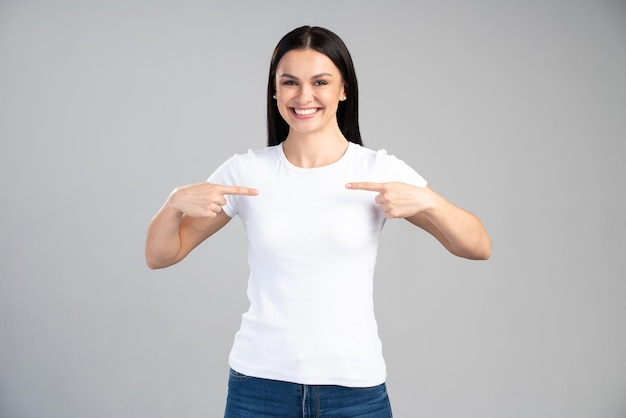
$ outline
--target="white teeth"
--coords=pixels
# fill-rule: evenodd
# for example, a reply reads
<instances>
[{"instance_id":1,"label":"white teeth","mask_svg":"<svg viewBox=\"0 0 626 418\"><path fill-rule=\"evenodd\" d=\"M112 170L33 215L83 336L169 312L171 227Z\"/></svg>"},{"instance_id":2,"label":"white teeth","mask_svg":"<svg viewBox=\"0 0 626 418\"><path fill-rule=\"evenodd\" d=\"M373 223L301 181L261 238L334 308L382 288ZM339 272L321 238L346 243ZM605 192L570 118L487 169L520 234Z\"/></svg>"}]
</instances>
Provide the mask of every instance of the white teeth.
<instances>
[{"instance_id":1,"label":"white teeth","mask_svg":"<svg viewBox=\"0 0 626 418\"><path fill-rule=\"evenodd\" d=\"M294 112L299 115L310 115L316 112L317 112L318 109L317 108L307 109L300 109L294 108Z\"/></svg>"}]
</instances>

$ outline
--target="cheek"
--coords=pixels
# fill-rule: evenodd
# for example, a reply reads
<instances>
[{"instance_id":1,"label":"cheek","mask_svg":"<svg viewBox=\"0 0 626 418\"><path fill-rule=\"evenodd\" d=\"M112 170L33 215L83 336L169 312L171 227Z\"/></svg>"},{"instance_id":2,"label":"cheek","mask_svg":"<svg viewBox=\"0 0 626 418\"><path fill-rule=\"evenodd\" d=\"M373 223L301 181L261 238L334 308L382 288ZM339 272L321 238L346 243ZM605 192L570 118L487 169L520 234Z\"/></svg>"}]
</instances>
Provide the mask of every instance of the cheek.
<instances>
[{"instance_id":1,"label":"cheek","mask_svg":"<svg viewBox=\"0 0 626 418\"><path fill-rule=\"evenodd\" d=\"M289 116L290 116L289 109L285 108L280 108L279 111L280 114L284 120L288 120Z\"/></svg>"},{"instance_id":2,"label":"cheek","mask_svg":"<svg viewBox=\"0 0 626 418\"><path fill-rule=\"evenodd\" d=\"M287 91L281 90L279 87L276 91L275 96L275 100L276 104L278 107L280 109L287 106L287 103L292 99L292 95Z\"/></svg>"},{"instance_id":3,"label":"cheek","mask_svg":"<svg viewBox=\"0 0 626 418\"><path fill-rule=\"evenodd\" d=\"M276 99L276 104L278 111L282 118L286 121L288 118L290 114L290 112L289 108L285 105L283 101L277 100ZM278 94L276 98L279 98Z\"/></svg>"},{"instance_id":4,"label":"cheek","mask_svg":"<svg viewBox=\"0 0 626 418\"><path fill-rule=\"evenodd\" d=\"M345 95L344 89L337 89L339 90L334 90L333 92L328 94L328 98L332 100L334 102L338 103Z\"/></svg>"}]
</instances>

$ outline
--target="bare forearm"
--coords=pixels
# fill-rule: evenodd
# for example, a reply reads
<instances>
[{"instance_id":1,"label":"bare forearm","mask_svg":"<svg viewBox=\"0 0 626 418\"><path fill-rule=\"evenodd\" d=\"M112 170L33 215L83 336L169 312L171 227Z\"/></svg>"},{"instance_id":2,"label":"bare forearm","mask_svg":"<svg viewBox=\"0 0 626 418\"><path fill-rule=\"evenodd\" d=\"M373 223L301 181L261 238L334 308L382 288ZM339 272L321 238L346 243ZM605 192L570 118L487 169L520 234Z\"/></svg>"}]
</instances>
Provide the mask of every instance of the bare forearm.
<instances>
[{"instance_id":1,"label":"bare forearm","mask_svg":"<svg viewBox=\"0 0 626 418\"><path fill-rule=\"evenodd\" d=\"M406 219L425 229L436 237L451 253L464 258L482 260L488 259L491 254L491 240L480 219L473 214L455 205L433 192L431 203L430 207L416 215Z\"/></svg>"},{"instance_id":2,"label":"bare forearm","mask_svg":"<svg viewBox=\"0 0 626 418\"><path fill-rule=\"evenodd\" d=\"M179 254L181 241L179 231L180 225L183 215L180 211L172 207L168 200L155 216L150 223L147 233L145 251L146 262L149 267L153 269L166 267L177 262L177 255Z\"/></svg>"}]
</instances>

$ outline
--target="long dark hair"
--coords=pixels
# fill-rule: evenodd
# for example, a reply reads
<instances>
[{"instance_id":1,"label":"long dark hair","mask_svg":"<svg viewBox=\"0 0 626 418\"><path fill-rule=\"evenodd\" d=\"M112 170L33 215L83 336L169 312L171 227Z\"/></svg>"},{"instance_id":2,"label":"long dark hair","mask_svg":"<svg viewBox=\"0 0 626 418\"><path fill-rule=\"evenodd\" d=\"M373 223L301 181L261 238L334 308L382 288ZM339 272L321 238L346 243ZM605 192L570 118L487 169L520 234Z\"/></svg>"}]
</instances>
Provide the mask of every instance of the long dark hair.
<instances>
[{"instance_id":1,"label":"long dark hair","mask_svg":"<svg viewBox=\"0 0 626 418\"><path fill-rule=\"evenodd\" d=\"M295 49L312 49L327 56L339 70L345 84L346 100L340 102L337 112L337 121L342 134L351 142L362 145L358 119L358 87L356 75L351 56L344 42L334 33L327 29L319 27L304 26L295 29L284 36L277 45L273 53L270 66L267 94L267 120L268 146L278 145L286 139L289 131L289 127L280 114L273 97L276 91L276 68L282 57L289 51Z\"/></svg>"}]
</instances>

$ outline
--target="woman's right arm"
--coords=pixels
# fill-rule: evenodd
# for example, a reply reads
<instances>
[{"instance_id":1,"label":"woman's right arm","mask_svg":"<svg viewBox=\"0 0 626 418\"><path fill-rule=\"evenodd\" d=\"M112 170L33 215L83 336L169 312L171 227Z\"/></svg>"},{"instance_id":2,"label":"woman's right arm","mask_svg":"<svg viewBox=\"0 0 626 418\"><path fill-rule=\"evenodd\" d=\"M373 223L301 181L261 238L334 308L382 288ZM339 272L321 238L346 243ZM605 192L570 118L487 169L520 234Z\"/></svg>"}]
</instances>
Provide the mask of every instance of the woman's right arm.
<instances>
[{"instance_id":1,"label":"woman's right arm","mask_svg":"<svg viewBox=\"0 0 626 418\"><path fill-rule=\"evenodd\" d=\"M242 195L253 196L259 193L254 189L236 186L225 186L206 182L182 187L175 189L152 220L148 228L145 250L146 264L152 269L164 268L177 263L186 257L195 247L226 225L231 218L221 209L226 203L225 195Z\"/></svg>"}]
</instances>

